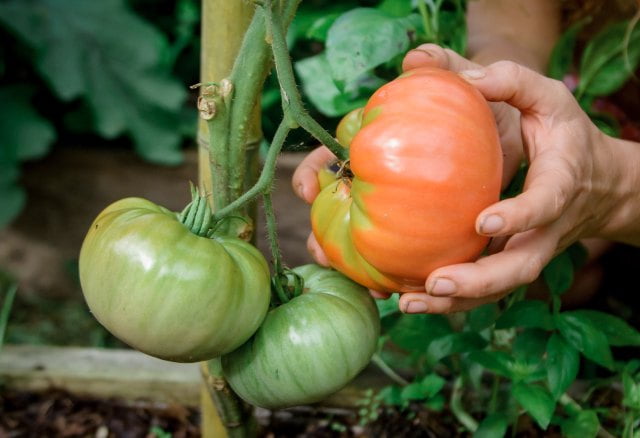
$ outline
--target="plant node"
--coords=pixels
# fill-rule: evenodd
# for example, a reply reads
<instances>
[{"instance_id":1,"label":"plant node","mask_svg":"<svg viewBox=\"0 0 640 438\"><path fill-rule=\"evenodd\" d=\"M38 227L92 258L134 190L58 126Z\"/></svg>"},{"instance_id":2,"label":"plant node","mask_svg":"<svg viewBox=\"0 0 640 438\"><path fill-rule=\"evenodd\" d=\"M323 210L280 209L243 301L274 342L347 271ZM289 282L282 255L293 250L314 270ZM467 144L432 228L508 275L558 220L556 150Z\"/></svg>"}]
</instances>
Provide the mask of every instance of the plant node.
<instances>
[{"instance_id":1,"label":"plant node","mask_svg":"<svg viewBox=\"0 0 640 438\"><path fill-rule=\"evenodd\" d=\"M199 112L201 118L208 121L214 118L216 114L216 106L215 102L211 101L203 95L198 97L197 108Z\"/></svg>"}]
</instances>

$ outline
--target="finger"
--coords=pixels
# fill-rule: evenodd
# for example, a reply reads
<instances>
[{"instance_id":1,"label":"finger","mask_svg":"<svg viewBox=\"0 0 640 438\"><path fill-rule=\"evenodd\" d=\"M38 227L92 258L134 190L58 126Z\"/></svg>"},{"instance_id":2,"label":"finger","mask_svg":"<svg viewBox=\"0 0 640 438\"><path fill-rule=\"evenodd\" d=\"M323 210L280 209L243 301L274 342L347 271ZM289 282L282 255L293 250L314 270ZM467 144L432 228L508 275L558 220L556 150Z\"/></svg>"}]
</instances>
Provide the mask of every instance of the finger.
<instances>
[{"instance_id":1,"label":"finger","mask_svg":"<svg viewBox=\"0 0 640 438\"><path fill-rule=\"evenodd\" d=\"M520 167L524 156L523 145L520 123L520 112L515 108L502 102L491 102L490 104L496 120L500 134L500 141L503 153L503 174L502 187L503 191L508 186Z\"/></svg>"},{"instance_id":2,"label":"finger","mask_svg":"<svg viewBox=\"0 0 640 438\"><path fill-rule=\"evenodd\" d=\"M507 199L492 205L480 213L476 222L476 229L479 234L491 236L506 236L547 225L559 218L576 195L576 179L571 170L569 164L552 152L542 152L532 163L528 172L523 193L513 198Z\"/></svg>"},{"instance_id":3,"label":"finger","mask_svg":"<svg viewBox=\"0 0 640 438\"><path fill-rule=\"evenodd\" d=\"M307 241L307 248L309 252L317 263L322 266L329 267L330 265L329 260L312 232L310 234Z\"/></svg>"},{"instance_id":4,"label":"finger","mask_svg":"<svg viewBox=\"0 0 640 438\"><path fill-rule=\"evenodd\" d=\"M435 44L423 44L410 51L406 54L402 64L403 71L407 71L415 68L426 67L436 67L449 70L456 72L480 67L479 65L468 60L449 49L445 49Z\"/></svg>"},{"instance_id":5,"label":"finger","mask_svg":"<svg viewBox=\"0 0 640 438\"><path fill-rule=\"evenodd\" d=\"M502 252L482 258L473 263L466 263L439 268L430 275L426 283L427 294L437 297L464 298L485 298L510 291L522 285L533 282L553 256L557 248L558 237L555 230L537 229L512 237Z\"/></svg>"},{"instance_id":6,"label":"finger","mask_svg":"<svg viewBox=\"0 0 640 438\"><path fill-rule=\"evenodd\" d=\"M328 162L336 158L326 146L320 146L307 155L301 163L297 167L292 178L292 186L295 193L307 203L312 203L315 198L320 191L320 187L317 174Z\"/></svg>"},{"instance_id":7,"label":"finger","mask_svg":"<svg viewBox=\"0 0 640 438\"><path fill-rule=\"evenodd\" d=\"M508 292L497 294L481 298L434 297L425 293L405 293L400 296L399 307L402 312L413 314L417 313L444 314L466 311L491 302L496 302L509 293Z\"/></svg>"},{"instance_id":8,"label":"finger","mask_svg":"<svg viewBox=\"0 0 640 438\"><path fill-rule=\"evenodd\" d=\"M370 295L376 299L382 299L384 300L388 299L391 295L391 293L380 292L380 291L369 290Z\"/></svg>"},{"instance_id":9,"label":"finger","mask_svg":"<svg viewBox=\"0 0 640 438\"><path fill-rule=\"evenodd\" d=\"M573 99L569 90L562 82L545 77L525 67L510 61L499 61L484 68L464 71L461 72L461 76L476 87L489 101L501 101L506 102L522 111L543 114L552 114L557 108L566 106L567 98Z\"/></svg>"}]
</instances>

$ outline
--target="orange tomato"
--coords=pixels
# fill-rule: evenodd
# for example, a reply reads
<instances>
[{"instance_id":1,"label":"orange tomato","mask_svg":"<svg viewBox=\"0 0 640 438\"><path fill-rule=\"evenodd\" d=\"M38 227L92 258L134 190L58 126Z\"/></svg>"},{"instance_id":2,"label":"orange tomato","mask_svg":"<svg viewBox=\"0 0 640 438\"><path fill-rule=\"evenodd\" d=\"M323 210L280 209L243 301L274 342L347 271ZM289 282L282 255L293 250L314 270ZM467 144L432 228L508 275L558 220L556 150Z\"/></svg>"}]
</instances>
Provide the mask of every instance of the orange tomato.
<instances>
[{"instance_id":1,"label":"orange tomato","mask_svg":"<svg viewBox=\"0 0 640 438\"><path fill-rule=\"evenodd\" d=\"M403 292L424 290L424 283L429 274L438 267L477 259L487 243L487 238L476 234L475 223L478 213L499 199L502 170L502 155L496 123L488 104L479 92L455 73L433 68L420 68L406 73L377 90L369 100L362 113L362 126L352 137L350 148L350 167L353 177L338 178L322 190L312 206L311 218L313 231L333 267L361 284L378 291ZM360 118L348 115L353 121Z\"/></svg>"}]
</instances>

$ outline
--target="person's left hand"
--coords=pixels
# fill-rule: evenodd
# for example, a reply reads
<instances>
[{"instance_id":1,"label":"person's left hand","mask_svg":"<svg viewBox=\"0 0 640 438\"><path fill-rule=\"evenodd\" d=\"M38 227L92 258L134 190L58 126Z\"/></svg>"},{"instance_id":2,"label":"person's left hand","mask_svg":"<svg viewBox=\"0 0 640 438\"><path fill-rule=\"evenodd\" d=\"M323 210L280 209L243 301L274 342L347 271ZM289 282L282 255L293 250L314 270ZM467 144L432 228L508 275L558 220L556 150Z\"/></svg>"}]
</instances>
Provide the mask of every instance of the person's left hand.
<instances>
[{"instance_id":1,"label":"person's left hand","mask_svg":"<svg viewBox=\"0 0 640 438\"><path fill-rule=\"evenodd\" d=\"M476 219L477 233L494 238L489 248L489 255L474 262L441 267L432 272L426 282L426 293L405 293L400 298L400 310L409 313L446 313L467 310L501 298L517 287L534 281L551 258L574 242L585 237L607 237L622 217L629 217L624 203L630 198L628 184L622 183L625 176L624 164L632 159L625 156L625 149L613 145L612 140L597 129L580 107L565 85L512 62L502 61L484 68L468 71L461 74L490 101L507 103L520 110L522 131L530 164L522 194L487 207Z\"/></svg>"}]
</instances>

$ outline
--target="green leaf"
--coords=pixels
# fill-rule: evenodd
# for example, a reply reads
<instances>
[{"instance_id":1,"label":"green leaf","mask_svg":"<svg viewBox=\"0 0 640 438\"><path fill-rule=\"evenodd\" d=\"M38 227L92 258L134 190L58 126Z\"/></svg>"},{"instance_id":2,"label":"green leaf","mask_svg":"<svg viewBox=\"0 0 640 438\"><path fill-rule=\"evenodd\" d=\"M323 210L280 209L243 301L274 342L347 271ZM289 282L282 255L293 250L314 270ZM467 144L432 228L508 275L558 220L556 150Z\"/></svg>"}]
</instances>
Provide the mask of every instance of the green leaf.
<instances>
[{"instance_id":1,"label":"green leaf","mask_svg":"<svg viewBox=\"0 0 640 438\"><path fill-rule=\"evenodd\" d=\"M615 137L620 137L621 129L619 122L612 116L604 113L599 113L591 111L588 111L588 114L591 120L601 131L610 136Z\"/></svg>"},{"instance_id":2,"label":"green leaf","mask_svg":"<svg viewBox=\"0 0 640 438\"><path fill-rule=\"evenodd\" d=\"M626 46L625 40L629 27L629 22L625 21L608 27L593 38L586 47L581 60L580 71L580 82L577 91L578 95L587 94L594 96L608 95L618 90L633 74L640 62L640 26L636 25L631 34Z\"/></svg>"},{"instance_id":3,"label":"green leaf","mask_svg":"<svg viewBox=\"0 0 640 438\"><path fill-rule=\"evenodd\" d=\"M439 29L439 41L442 46L452 49L459 54L464 55L467 47L467 35L466 16L464 7L457 1L458 5L455 10L451 11L445 10L441 10L438 15Z\"/></svg>"},{"instance_id":4,"label":"green leaf","mask_svg":"<svg viewBox=\"0 0 640 438\"><path fill-rule=\"evenodd\" d=\"M321 54L296 62L295 69L301 80L303 92L311 102L322 114L332 117L341 116L356 108L364 106L370 94L385 82L374 76L366 75L357 81L350 83L344 91L340 91L331 78L331 73L325 52Z\"/></svg>"},{"instance_id":5,"label":"green leaf","mask_svg":"<svg viewBox=\"0 0 640 438\"><path fill-rule=\"evenodd\" d=\"M585 21L581 21L574 24L566 30L556 43L554 47L549 61L548 76L561 81L569 71L573 58L577 37L579 33L585 25Z\"/></svg>"},{"instance_id":6,"label":"green leaf","mask_svg":"<svg viewBox=\"0 0 640 438\"><path fill-rule=\"evenodd\" d=\"M570 257L575 270L579 269L585 266L587 262L588 258L588 252L585 246L579 241L569 246L566 250Z\"/></svg>"},{"instance_id":7,"label":"green leaf","mask_svg":"<svg viewBox=\"0 0 640 438\"><path fill-rule=\"evenodd\" d=\"M489 303L476 308L467 313L467 325L471 331L479 332L489 327L494 324L499 314L499 309L497 303Z\"/></svg>"},{"instance_id":8,"label":"green leaf","mask_svg":"<svg viewBox=\"0 0 640 438\"><path fill-rule=\"evenodd\" d=\"M526 410L542 429L546 430L549 424L555 409L556 402L546 390L539 386L522 383L516 383L511 390L514 397L522 407Z\"/></svg>"},{"instance_id":9,"label":"green leaf","mask_svg":"<svg viewBox=\"0 0 640 438\"><path fill-rule=\"evenodd\" d=\"M313 23L308 29L305 34L308 39L317 40L322 42L326 41L329 30L333 24L339 17L342 14L339 12L335 12L335 13L322 16L313 22Z\"/></svg>"},{"instance_id":10,"label":"green leaf","mask_svg":"<svg viewBox=\"0 0 640 438\"><path fill-rule=\"evenodd\" d=\"M320 8L313 4L302 2L298 9L294 19L288 29L287 42L290 50L298 40L305 39L319 39L322 41L326 40L326 35L328 28L323 30L319 29L326 25L329 20L331 25L338 16L347 11L358 6L356 1L341 0L343 1L325 4Z\"/></svg>"},{"instance_id":11,"label":"green leaf","mask_svg":"<svg viewBox=\"0 0 640 438\"><path fill-rule=\"evenodd\" d=\"M486 347L487 341L477 333L471 332L461 332L459 333L454 333L434 339L428 346L426 357L429 363L434 364L446 357L458 353L465 353L482 349Z\"/></svg>"},{"instance_id":12,"label":"green leaf","mask_svg":"<svg viewBox=\"0 0 640 438\"><path fill-rule=\"evenodd\" d=\"M399 294L392 294L389 298L385 300L379 299L375 300L379 313L381 319L387 316L392 315L399 313Z\"/></svg>"},{"instance_id":13,"label":"green leaf","mask_svg":"<svg viewBox=\"0 0 640 438\"><path fill-rule=\"evenodd\" d=\"M561 422L562 436L568 438L595 438L598 434L600 427L600 423L596 412L589 410L581 410L569 418Z\"/></svg>"},{"instance_id":14,"label":"green leaf","mask_svg":"<svg viewBox=\"0 0 640 438\"><path fill-rule=\"evenodd\" d=\"M513 360L511 356L505 352L501 351L475 351L469 355L468 359L481 365L485 368L499 375L512 379L515 377L512 371L513 364Z\"/></svg>"},{"instance_id":15,"label":"green leaf","mask_svg":"<svg viewBox=\"0 0 640 438\"><path fill-rule=\"evenodd\" d=\"M427 347L433 340L449 334L453 331L447 319L441 315L422 314L418 315L409 315L403 314L398 319L396 323L389 329L388 333L391 339L396 345L409 351L417 350L420 351L426 351Z\"/></svg>"},{"instance_id":16,"label":"green leaf","mask_svg":"<svg viewBox=\"0 0 640 438\"><path fill-rule=\"evenodd\" d=\"M528 165L523 161L512 179L507 187L503 191L501 194L501 199L505 199L517 196L519 194L522 192L528 169Z\"/></svg>"},{"instance_id":17,"label":"green leaf","mask_svg":"<svg viewBox=\"0 0 640 438\"><path fill-rule=\"evenodd\" d=\"M567 251L564 251L552 259L543 270L543 276L548 287L549 287L551 294L558 296L567 291L573 282L574 267L570 256Z\"/></svg>"},{"instance_id":18,"label":"green leaf","mask_svg":"<svg viewBox=\"0 0 640 438\"><path fill-rule=\"evenodd\" d=\"M56 136L53 125L39 115L34 109L30 101L34 91L31 86L20 84L0 88L0 229L14 220L24 207L26 200L25 191L19 185L19 163L24 160L40 158L48 152Z\"/></svg>"},{"instance_id":19,"label":"green leaf","mask_svg":"<svg viewBox=\"0 0 640 438\"><path fill-rule=\"evenodd\" d=\"M593 326L598 328L606 337L609 344L613 346L640 346L640 332L620 318L610 314L598 311L590 310L579 310L571 312L572 314L590 320Z\"/></svg>"},{"instance_id":20,"label":"green leaf","mask_svg":"<svg viewBox=\"0 0 640 438\"><path fill-rule=\"evenodd\" d=\"M402 388L396 385L392 385L383 388L378 394L377 398L387 405L394 406L399 406L404 404L405 402L402 396Z\"/></svg>"},{"instance_id":21,"label":"green leaf","mask_svg":"<svg viewBox=\"0 0 640 438\"><path fill-rule=\"evenodd\" d=\"M0 228L4 227L13 221L23 209L26 202L26 195L23 188L13 184L9 185L0 185ZM1 173L4 167L0 164L0 171Z\"/></svg>"},{"instance_id":22,"label":"green leaf","mask_svg":"<svg viewBox=\"0 0 640 438\"><path fill-rule=\"evenodd\" d=\"M332 26L329 30L326 43L326 58L329 64L333 79L339 83L346 84L360 77L374 68L393 59L397 56L406 52L409 47L408 26L412 21L393 17L377 9L369 8L357 8L342 15Z\"/></svg>"},{"instance_id":23,"label":"green leaf","mask_svg":"<svg viewBox=\"0 0 640 438\"><path fill-rule=\"evenodd\" d=\"M391 16L396 17L404 17L408 15L412 12L413 8L412 1L410 0L382 0L382 2L378 5L378 9Z\"/></svg>"},{"instance_id":24,"label":"green leaf","mask_svg":"<svg viewBox=\"0 0 640 438\"><path fill-rule=\"evenodd\" d=\"M8 0L0 4L0 20L34 49L39 72L62 100L69 100L82 97L90 104L99 133L109 139L128 132L133 138L138 152L146 159L163 164L177 164L183 159L179 148L182 136L178 128L182 106L186 98L186 87L172 78L163 63L163 55L168 49L166 38L148 23L131 12L123 0L102 0L98 2L89 2L82 0Z\"/></svg>"},{"instance_id":25,"label":"green leaf","mask_svg":"<svg viewBox=\"0 0 640 438\"><path fill-rule=\"evenodd\" d=\"M514 327L537 328L549 330L553 328L553 319L546 303L540 301L526 300L517 302L508 309L500 316L496 322L496 329L505 329Z\"/></svg>"},{"instance_id":26,"label":"green leaf","mask_svg":"<svg viewBox=\"0 0 640 438\"><path fill-rule=\"evenodd\" d=\"M600 365L610 369L613 369L613 359L607 338L600 327L594 324L587 316L574 312L564 312L555 317L556 325L562 336L567 343L582 353L587 358Z\"/></svg>"},{"instance_id":27,"label":"green leaf","mask_svg":"<svg viewBox=\"0 0 640 438\"><path fill-rule=\"evenodd\" d=\"M578 351L564 340L562 336L554 333L549 340L547 344L547 377L548 387L556 400L566 391L576 378L579 370L580 362Z\"/></svg>"},{"instance_id":28,"label":"green leaf","mask_svg":"<svg viewBox=\"0 0 640 438\"><path fill-rule=\"evenodd\" d=\"M34 91L31 86L20 84L0 88L0 130L0 144L2 149L0 153L0 162L20 161L44 157L49 150L56 137L55 129L52 124L40 116L33 107L30 101Z\"/></svg>"},{"instance_id":29,"label":"green leaf","mask_svg":"<svg viewBox=\"0 0 640 438\"><path fill-rule=\"evenodd\" d=\"M505 436L509 424L509 420L507 416L501 413L495 413L488 416L480 423L478 429L473 433L473 438L501 438Z\"/></svg>"},{"instance_id":30,"label":"green leaf","mask_svg":"<svg viewBox=\"0 0 640 438\"><path fill-rule=\"evenodd\" d=\"M406 401L421 400L427 400L439 393L443 388L446 381L436 374L430 374L420 381L412 383L402 388L401 394L401 398Z\"/></svg>"},{"instance_id":31,"label":"green leaf","mask_svg":"<svg viewBox=\"0 0 640 438\"><path fill-rule=\"evenodd\" d=\"M633 378L630 373L625 371L622 376L623 390L624 392L623 405L628 407L634 410L640 411L640 382L636 382Z\"/></svg>"},{"instance_id":32,"label":"green leaf","mask_svg":"<svg viewBox=\"0 0 640 438\"><path fill-rule=\"evenodd\" d=\"M519 333L517 335L513 343L513 355L517 360L534 364L540 364L545 351L547 342L549 335L547 331L534 328L532 329L526 329Z\"/></svg>"}]
</instances>

